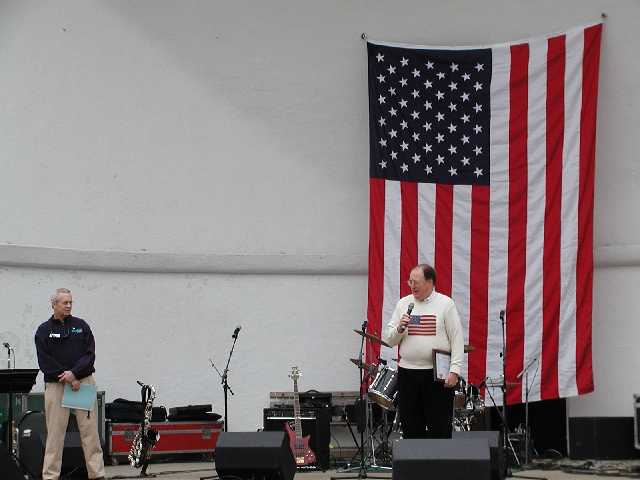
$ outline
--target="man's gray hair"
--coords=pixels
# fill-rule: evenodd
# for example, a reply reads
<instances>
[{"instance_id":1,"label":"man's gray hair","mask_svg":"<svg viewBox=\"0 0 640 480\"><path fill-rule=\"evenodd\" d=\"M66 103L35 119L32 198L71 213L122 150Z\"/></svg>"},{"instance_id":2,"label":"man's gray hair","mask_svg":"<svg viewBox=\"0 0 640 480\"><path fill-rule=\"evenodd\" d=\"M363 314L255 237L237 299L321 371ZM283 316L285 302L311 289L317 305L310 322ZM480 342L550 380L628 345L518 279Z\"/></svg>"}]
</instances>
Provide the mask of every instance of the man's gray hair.
<instances>
[{"instance_id":1,"label":"man's gray hair","mask_svg":"<svg viewBox=\"0 0 640 480\"><path fill-rule=\"evenodd\" d=\"M53 307L57 301L59 294L71 294L70 290L66 288L59 288L57 289L56 289L54 294L50 297L51 304Z\"/></svg>"}]
</instances>

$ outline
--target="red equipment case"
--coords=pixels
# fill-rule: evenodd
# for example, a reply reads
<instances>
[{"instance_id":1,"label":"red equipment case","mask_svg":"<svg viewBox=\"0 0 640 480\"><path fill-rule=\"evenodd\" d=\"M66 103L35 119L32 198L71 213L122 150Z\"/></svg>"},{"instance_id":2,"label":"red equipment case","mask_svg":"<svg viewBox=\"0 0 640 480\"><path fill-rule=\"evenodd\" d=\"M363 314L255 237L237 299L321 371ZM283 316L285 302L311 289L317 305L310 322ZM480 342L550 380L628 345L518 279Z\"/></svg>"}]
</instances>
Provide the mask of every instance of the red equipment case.
<instances>
[{"instance_id":1,"label":"red equipment case","mask_svg":"<svg viewBox=\"0 0 640 480\"><path fill-rule=\"evenodd\" d=\"M212 455L215 450L216 442L224 426L224 421L182 421L178 422L152 422L150 427L159 432L160 437L152 452L152 456L160 455L196 454ZM114 423L108 422L107 431L107 454L115 464L120 460L125 460L129 453L134 437L140 426L140 423Z\"/></svg>"}]
</instances>

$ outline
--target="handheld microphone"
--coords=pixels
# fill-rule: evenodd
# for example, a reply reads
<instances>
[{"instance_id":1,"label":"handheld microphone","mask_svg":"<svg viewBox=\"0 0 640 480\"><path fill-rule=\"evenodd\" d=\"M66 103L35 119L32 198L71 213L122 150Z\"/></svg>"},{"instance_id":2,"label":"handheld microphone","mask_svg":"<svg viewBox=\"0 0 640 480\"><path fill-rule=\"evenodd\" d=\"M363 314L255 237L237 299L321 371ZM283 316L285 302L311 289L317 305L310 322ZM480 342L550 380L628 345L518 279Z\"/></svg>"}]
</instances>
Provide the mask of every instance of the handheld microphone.
<instances>
[{"instance_id":1,"label":"handheld microphone","mask_svg":"<svg viewBox=\"0 0 640 480\"><path fill-rule=\"evenodd\" d=\"M414 303L410 303L408 306L406 314L409 315L411 315L411 313L414 307ZM404 332L406 329L406 327L402 327L400 333L404 333Z\"/></svg>"},{"instance_id":2,"label":"handheld microphone","mask_svg":"<svg viewBox=\"0 0 640 480\"><path fill-rule=\"evenodd\" d=\"M241 331L241 326L237 326L234 331L232 338L237 339L240 329Z\"/></svg>"},{"instance_id":3,"label":"handheld microphone","mask_svg":"<svg viewBox=\"0 0 640 480\"><path fill-rule=\"evenodd\" d=\"M3 345L5 348L10 349L11 347L9 343L8 342L4 342Z\"/></svg>"},{"instance_id":4,"label":"handheld microphone","mask_svg":"<svg viewBox=\"0 0 640 480\"><path fill-rule=\"evenodd\" d=\"M504 321L505 311L506 310L500 310L500 312L499 316L501 321Z\"/></svg>"}]
</instances>

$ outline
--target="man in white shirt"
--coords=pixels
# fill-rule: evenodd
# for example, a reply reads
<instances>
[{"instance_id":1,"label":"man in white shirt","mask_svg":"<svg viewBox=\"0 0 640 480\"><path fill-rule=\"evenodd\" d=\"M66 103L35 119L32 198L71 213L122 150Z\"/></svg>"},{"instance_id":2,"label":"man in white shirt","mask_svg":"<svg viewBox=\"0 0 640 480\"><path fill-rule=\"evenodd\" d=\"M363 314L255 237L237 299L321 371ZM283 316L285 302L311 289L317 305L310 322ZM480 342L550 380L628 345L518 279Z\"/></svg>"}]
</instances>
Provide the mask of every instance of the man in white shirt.
<instances>
[{"instance_id":1,"label":"man in white shirt","mask_svg":"<svg viewBox=\"0 0 640 480\"><path fill-rule=\"evenodd\" d=\"M404 438L450 438L452 430L453 400L453 388L457 384L464 360L464 337L458 313L453 300L435 290L436 272L430 265L420 264L412 269L408 283L412 293L400 299L397 304L392 316L383 333L383 339L392 346L399 345L398 389L400 416ZM433 364L433 349L451 352L451 359L449 372L444 382L434 381Z\"/></svg>"}]
</instances>

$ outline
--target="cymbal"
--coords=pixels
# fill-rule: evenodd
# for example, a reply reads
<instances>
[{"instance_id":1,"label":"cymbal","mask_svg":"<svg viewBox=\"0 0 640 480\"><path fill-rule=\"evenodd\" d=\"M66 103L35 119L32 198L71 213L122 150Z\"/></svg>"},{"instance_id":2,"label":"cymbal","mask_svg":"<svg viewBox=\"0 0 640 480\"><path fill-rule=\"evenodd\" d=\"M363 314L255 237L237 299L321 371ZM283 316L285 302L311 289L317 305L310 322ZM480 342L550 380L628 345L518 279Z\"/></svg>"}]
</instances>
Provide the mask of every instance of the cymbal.
<instances>
[{"instance_id":1,"label":"cymbal","mask_svg":"<svg viewBox=\"0 0 640 480\"><path fill-rule=\"evenodd\" d=\"M353 329L354 332L361 336L362 336L375 343L383 345L387 347L391 347L391 345L390 345L381 339L381 338L369 333L363 332L361 330Z\"/></svg>"},{"instance_id":2,"label":"cymbal","mask_svg":"<svg viewBox=\"0 0 640 480\"><path fill-rule=\"evenodd\" d=\"M361 362L360 359L354 358L350 358L350 361L359 368L367 369L371 372L377 370L377 366L375 365L364 362Z\"/></svg>"},{"instance_id":3,"label":"cymbal","mask_svg":"<svg viewBox=\"0 0 640 480\"><path fill-rule=\"evenodd\" d=\"M475 348L474 346L470 344L466 344L465 346L464 344L464 352L466 353L471 352L475 350Z\"/></svg>"}]
</instances>

